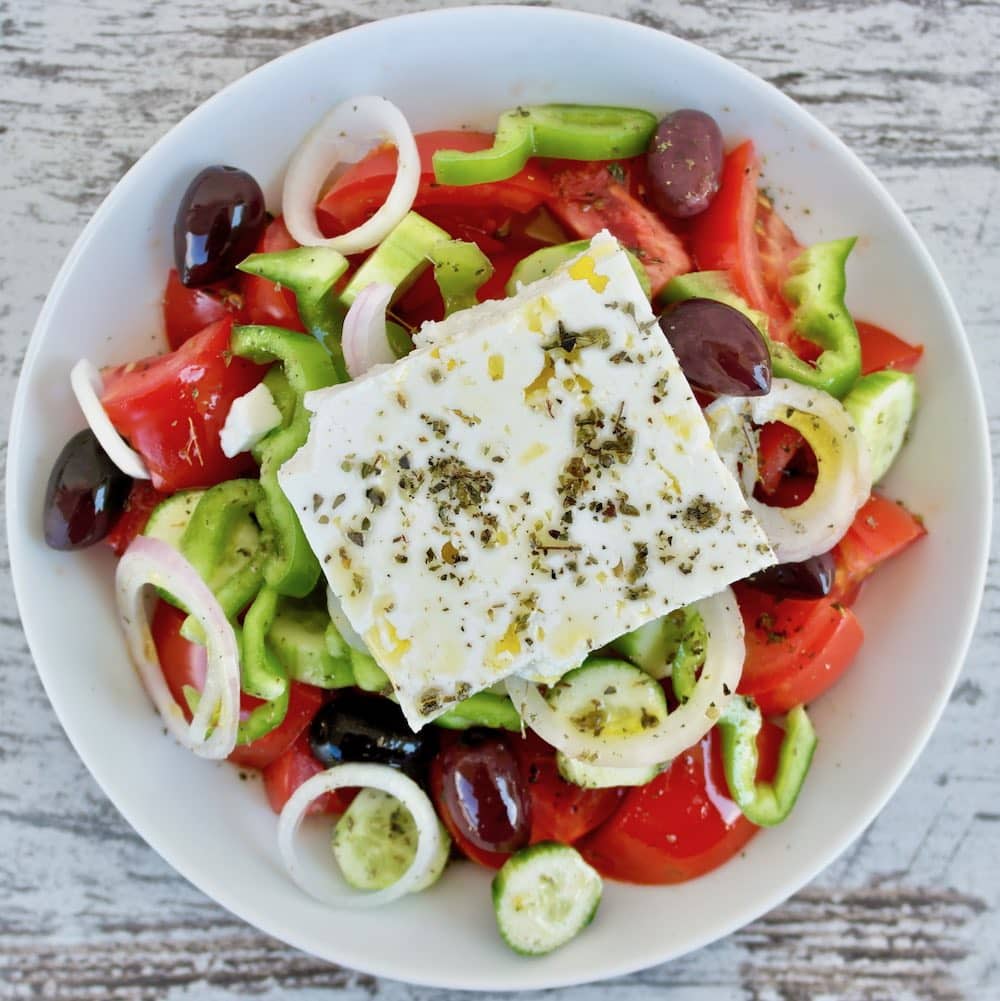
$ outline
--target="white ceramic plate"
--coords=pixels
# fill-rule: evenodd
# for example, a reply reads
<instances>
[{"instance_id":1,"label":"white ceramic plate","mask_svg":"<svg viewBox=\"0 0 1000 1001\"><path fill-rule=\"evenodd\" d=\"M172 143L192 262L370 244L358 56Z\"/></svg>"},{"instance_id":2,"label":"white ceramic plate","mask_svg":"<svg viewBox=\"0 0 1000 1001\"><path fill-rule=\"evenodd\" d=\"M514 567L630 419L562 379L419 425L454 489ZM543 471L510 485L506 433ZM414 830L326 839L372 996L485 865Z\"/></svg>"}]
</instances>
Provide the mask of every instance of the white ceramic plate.
<instances>
[{"instance_id":1,"label":"white ceramic plate","mask_svg":"<svg viewBox=\"0 0 1000 1001\"><path fill-rule=\"evenodd\" d=\"M138 832L185 877L239 916L303 950L366 972L439 987L486 989L543 988L612 976L668 960L723 936L781 902L819 872L871 821L910 768L945 704L967 648L980 600L988 548L990 484L987 436L981 396L960 321L932 261L898 208L866 168L820 124L773 88L713 54L653 30L573 12L529 8L478 8L421 14L369 25L323 39L261 68L209 100L163 138L124 178L90 222L60 271L32 338L15 401L8 472L8 526L14 580L25 630L46 691L73 744L104 790ZM70 366L84 354L99 364L137 357L161 347L159 300L169 261L174 208L191 175L208 163L238 164L262 180L273 208L285 159L321 113L343 98L364 93L384 94L406 112L415 130L469 123L490 127L499 111L517 103L557 100L635 105L659 111L694 105L715 114L730 142L752 136L765 158L765 181L803 242L859 233L850 269L849 302L859 316L884 324L927 346L919 378L924 402L915 431L886 488L925 515L931 535L871 581L857 609L870 633L857 665L813 710L821 742L812 774L789 822L754 839L745 854L703 879L675 887L643 888L609 884L596 924L566 948L544 959L524 960L505 950L494 929L487 872L456 864L434 890L376 913L331 912L298 892L276 858L275 823L258 783L237 782L233 769L199 762L168 740L126 657L112 604L112 557L101 547L74 555L51 552L42 541L40 515L47 474L63 443L83 423L67 389Z\"/></svg>"}]
</instances>

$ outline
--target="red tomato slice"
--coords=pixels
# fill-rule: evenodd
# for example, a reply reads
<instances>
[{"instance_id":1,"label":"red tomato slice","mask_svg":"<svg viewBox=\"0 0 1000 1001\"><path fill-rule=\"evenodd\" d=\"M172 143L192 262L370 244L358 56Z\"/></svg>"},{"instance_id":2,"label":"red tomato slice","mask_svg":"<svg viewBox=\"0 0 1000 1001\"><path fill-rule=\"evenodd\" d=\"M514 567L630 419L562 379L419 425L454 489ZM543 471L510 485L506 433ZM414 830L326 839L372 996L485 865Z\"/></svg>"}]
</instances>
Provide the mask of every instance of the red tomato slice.
<instances>
[{"instance_id":1,"label":"red tomato slice","mask_svg":"<svg viewBox=\"0 0 1000 1001\"><path fill-rule=\"evenodd\" d=\"M184 692L186 686L201 692L204 686L207 664L206 648L186 640L179 631L186 617L185 613L164 601L159 601L154 612L151 630L162 672L171 694L189 721L191 717ZM325 699L323 690L292 681L287 714L281 725L257 741L235 749L228 759L241 767L263 769L283 755L306 729ZM241 718L245 718L262 701L242 693L240 705Z\"/></svg>"},{"instance_id":2,"label":"red tomato slice","mask_svg":"<svg viewBox=\"0 0 1000 1001\"><path fill-rule=\"evenodd\" d=\"M640 259L648 272L654 298L672 277L692 270L691 261L679 237L667 227L661 218L635 198L624 185L616 180L604 162L575 164L556 171L552 178L554 192L548 206L557 219L579 238L589 238L606 228Z\"/></svg>"},{"instance_id":3,"label":"red tomato slice","mask_svg":"<svg viewBox=\"0 0 1000 1001\"><path fill-rule=\"evenodd\" d=\"M796 705L811 702L832 686L852 662L862 643L863 631L854 614L832 597L816 600L779 599L744 585L738 585L736 589L746 631L746 658L738 692L754 697L765 715L783 714Z\"/></svg>"},{"instance_id":4,"label":"red tomato slice","mask_svg":"<svg viewBox=\"0 0 1000 1001\"><path fill-rule=\"evenodd\" d=\"M326 768L312 753L307 734L303 732L283 754L265 767L262 773L265 791L269 803L274 812L280 814L288 799L305 782ZM357 792L344 789L328 793L318 798L309 808L308 814L341 814L347 809Z\"/></svg>"},{"instance_id":5,"label":"red tomato slice","mask_svg":"<svg viewBox=\"0 0 1000 1001\"><path fill-rule=\"evenodd\" d=\"M758 479L761 489L767 494L772 494L780 487L788 469L805 441L802 435L795 429L781 422L770 422L760 427L758 453Z\"/></svg>"},{"instance_id":6,"label":"red tomato slice","mask_svg":"<svg viewBox=\"0 0 1000 1001\"><path fill-rule=\"evenodd\" d=\"M250 324L272 325L303 332L304 328L298 313L296 298L293 292L263 278L241 273L239 279L243 302L244 321ZM288 232L282 219L278 217L271 222L263 232L255 252L260 253L279 252L299 246Z\"/></svg>"},{"instance_id":7,"label":"red tomato slice","mask_svg":"<svg viewBox=\"0 0 1000 1001\"><path fill-rule=\"evenodd\" d=\"M758 828L741 815L730 799L722 765L717 728L674 761L669 769L646 785L629 790L615 815L576 845L587 861L606 877L639 884L664 884L684 882L715 869L742 849ZM759 778L766 781L773 777L783 732L776 726L766 722L757 741L760 752Z\"/></svg>"},{"instance_id":8,"label":"red tomato slice","mask_svg":"<svg viewBox=\"0 0 1000 1001\"><path fill-rule=\"evenodd\" d=\"M887 368L905 372L913 372L923 355L923 346L910 344L884 328L862 321L855 321L861 343L863 376Z\"/></svg>"},{"instance_id":9,"label":"red tomato slice","mask_svg":"<svg viewBox=\"0 0 1000 1001\"><path fill-rule=\"evenodd\" d=\"M181 283L176 269L170 269L164 294L163 307L166 337L171 350L175 350L186 341L212 323L230 316L239 323L242 315L242 297L237 293L216 285L197 288L188 288Z\"/></svg>"},{"instance_id":10,"label":"red tomato slice","mask_svg":"<svg viewBox=\"0 0 1000 1001\"><path fill-rule=\"evenodd\" d=\"M801 254L804 249L772 204L763 194L758 193L755 224L762 279L770 303L769 314L772 318L772 335L784 340L791 340L791 332L786 329L791 312L783 296L782 289L789 275L792 262Z\"/></svg>"},{"instance_id":11,"label":"red tomato slice","mask_svg":"<svg viewBox=\"0 0 1000 1001\"><path fill-rule=\"evenodd\" d=\"M771 302L763 279L761 257L755 225L757 219L759 166L753 143L747 140L726 156L719 190L707 209L692 219L689 233L691 246L699 270L724 270L729 272L735 290L755 309L770 313Z\"/></svg>"},{"instance_id":12,"label":"red tomato slice","mask_svg":"<svg viewBox=\"0 0 1000 1001\"><path fill-rule=\"evenodd\" d=\"M455 130L442 130L419 134L415 138L421 164L420 182L413 207L419 211L430 206L481 206L493 212L501 210L523 213L532 211L542 203L550 191L548 178L533 159L515 176L500 182L467 186L439 185L434 180L432 157L436 150L446 148L472 152L488 148L493 142L492 134ZM342 175L321 200L317 210L317 220L322 231L329 236L344 232L359 225L372 215L385 200L396 175L397 152L394 146L386 145L374 150Z\"/></svg>"},{"instance_id":13,"label":"red tomato slice","mask_svg":"<svg viewBox=\"0 0 1000 1001\"><path fill-rule=\"evenodd\" d=\"M921 520L902 506L878 494L873 494L857 513L851 526L835 549L837 564L837 578L834 591L845 600L853 599L864 580L881 564L899 553L926 534L926 529Z\"/></svg>"},{"instance_id":14,"label":"red tomato slice","mask_svg":"<svg viewBox=\"0 0 1000 1001\"><path fill-rule=\"evenodd\" d=\"M225 318L209 326L175 351L104 371L105 388L101 401L117 431L129 440L148 465L154 487L169 494L185 488L207 487L252 471L254 463L248 453L229 459L222 452L219 435L233 400L251 390L262 379L265 369L230 353L232 318Z\"/></svg>"},{"instance_id":15,"label":"red tomato slice","mask_svg":"<svg viewBox=\"0 0 1000 1001\"><path fill-rule=\"evenodd\" d=\"M143 532L153 510L167 495L155 489L149 481L139 480L133 482L123 510L115 522L105 541L117 556L121 556L135 538Z\"/></svg>"},{"instance_id":16,"label":"red tomato slice","mask_svg":"<svg viewBox=\"0 0 1000 1001\"><path fill-rule=\"evenodd\" d=\"M552 840L567 844L573 844L601 824L615 811L625 793L625 789L615 788L587 790L565 781L558 772L555 750L529 730L522 738L511 738L511 745L530 794L532 826L530 843Z\"/></svg>"}]
</instances>

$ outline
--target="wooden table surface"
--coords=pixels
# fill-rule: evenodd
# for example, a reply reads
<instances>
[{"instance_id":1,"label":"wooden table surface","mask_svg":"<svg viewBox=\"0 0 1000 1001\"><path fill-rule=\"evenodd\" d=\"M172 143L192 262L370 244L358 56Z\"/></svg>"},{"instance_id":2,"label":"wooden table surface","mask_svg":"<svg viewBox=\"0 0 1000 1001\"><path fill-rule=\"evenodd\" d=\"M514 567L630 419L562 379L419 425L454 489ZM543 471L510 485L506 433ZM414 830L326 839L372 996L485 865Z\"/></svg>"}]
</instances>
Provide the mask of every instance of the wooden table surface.
<instances>
[{"instance_id":1,"label":"wooden table surface","mask_svg":"<svg viewBox=\"0 0 1000 1001\"><path fill-rule=\"evenodd\" d=\"M1000 707L1000 565L993 555L981 620L963 675L929 747L882 815L837 863L785 905L725 941L676 962L600 986L551 993L553 1001L568 997L644 1001L669 995L671 1001L861 999L1000 999L1000 748L996 738ZM0 596L0 998L132 1000L165 999L300 1001L323 997L402 999L444 995L355 974L297 952L241 923L190 886L145 845L98 789L68 744L33 671L7 577ZM996 335L1000 281L1000 74L1000 7L995 2L764 0L587 0L574 6L624 16L708 46L776 84L835 130L867 161L912 219L952 289L981 368L996 451L1000 433L1000 342ZM402 0L172 0L0 0L0 275L0 396L9 401L39 307L63 258L96 207L128 167L177 120L226 83L298 45L357 23L430 5Z\"/></svg>"}]
</instances>

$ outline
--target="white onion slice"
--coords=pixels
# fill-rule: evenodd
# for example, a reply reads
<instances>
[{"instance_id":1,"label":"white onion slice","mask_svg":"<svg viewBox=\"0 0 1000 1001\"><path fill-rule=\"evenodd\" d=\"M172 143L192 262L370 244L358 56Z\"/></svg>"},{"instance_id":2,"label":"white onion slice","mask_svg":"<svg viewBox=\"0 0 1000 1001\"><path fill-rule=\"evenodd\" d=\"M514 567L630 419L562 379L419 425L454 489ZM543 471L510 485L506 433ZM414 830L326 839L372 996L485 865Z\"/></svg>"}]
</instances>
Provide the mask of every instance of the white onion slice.
<instances>
[{"instance_id":1,"label":"white onion slice","mask_svg":"<svg viewBox=\"0 0 1000 1001\"><path fill-rule=\"evenodd\" d=\"M828 551L844 536L856 513L869 497L872 485L869 454L846 409L832 395L787 379L774 379L769 395L753 398L721 397L705 410L713 441L721 458L742 485L746 501L771 543L779 562L798 562ZM793 508L770 507L752 497L758 469L758 433L751 427L774 421L790 424L804 436L816 455L818 472L814 489L808 500Z\"/></svg>"},{"instance_id":2,"label":"white onion slice","mask_svg":"<svg viewBox=\"0 0 1000 1001\"><path fill-rule=\"evenodd\" d=\"M403 114L384 97L364 96L347 100L333 108L307 135L292 156L287 169L282 194L282 210L285 224L292 237L302 246L327 246L345 255L358 253L376 246L399 223L411 208L418 189L420 173L420 160L412 132ZM390 139L396 147L398 156L396 177L385 201L370 219L347 233L331 238L323 237L316 220L316 205L324 181L338 164L358 160L375 141Z\"/></svg>"},{"instance_id":3,"label":"white onion slice","mask_svg":"<svg viewBox=\"0 0 1000 1001\"><path fill-rule=\"evenodd\" d=\"M377 365L391 364L396 359L389 344L386 331L386 311L395 289L387 283L373 283L364 287L357 295L344 320L342 336L342 347L346 366L351 379L357 379Z\"/></svg>"},{"instance_id":4,"label":"white onion slice","mask_svg":"<svg viewBox=\"0 0 1000 1001\"><path fill-rule=\"evenodd\" d=\"M227 757L235 748L239 721L240 687L240 665L238 645L234 631L217 600L195 569L178 552L165 542L139 535L130 545L119 562L116 571L116 592L119 612L129 652L145 688L170 732L181 745L203 758L220 760ZM151 633L147 603L149 587L161 588L180 600L200 624L205 636L207 651L207 669L204 689L193 719L189 724L166 684Z\"/></svg>"},{"instance_id":5,"label":"white onion slice","mask_svg":"<svg viewBox=\"0 0 1000 1001\"><path fill-rule=\"evenodd\" d=\"M708 638L705 661L690 700L675 709L656 727L630 738L604 739L574 727L553 708L535 685L515 676L506 679L507 691L526 724L548 743L571 758L606 767L640 767L660 764L669 761L700 740L714 725L736 690L742 671L745 650L743 622L732 590L728 589L690 606L702 616Z\"/></svg>"},{"instance_id":6,"label":"white onion slice","mask_svg":"<svg viewBox=\"0 0 1000 1001\"><path fill-rule=\"evenodd\" d=\"M72 367L70 379L72 389L88 425L112 463L124 473L134 479L150 479L150 474L141 456L128 446L112 424L100 400L100 396L103 391L103 382L100 372L89 360L81 359Z\"/></svg>"},{"instance_id":7,"label":"white onion slice","mask_svg":"<svg viewBox=\"0 0 1000 1001\"><path fill-rule=\"evenodd\" d=\"M319 901L334 907L376 907L390 902L420 887L422 882L427 879L442 850L440 827L435 811L428 797L414 781L396 769L374 763L349 763L335 766L314 776L301 785L289 799L282 810L278 825L279 850L288 873L300 888ZM296 850L296 835L310 805L322 795L342 787L359 787L380 789L399 800L411 814L418 832L418 844L412 863L396 882L379 891L362 891L348 888L339 892L318 885L306 876Z\"/></svg>"},{"instance_id":8,"label":"white onion slice","mask_svg":"<svg viewBox=\"0 0 1000 1001\"><path fill-rule=\"evenodd\" d=\"M329 617L341 637L349 646L358 651L366 654L370 653L363 640L353 627L344 611L340 600L328 586L327 591L327 605Z\"/></svg>"}]
</instances>

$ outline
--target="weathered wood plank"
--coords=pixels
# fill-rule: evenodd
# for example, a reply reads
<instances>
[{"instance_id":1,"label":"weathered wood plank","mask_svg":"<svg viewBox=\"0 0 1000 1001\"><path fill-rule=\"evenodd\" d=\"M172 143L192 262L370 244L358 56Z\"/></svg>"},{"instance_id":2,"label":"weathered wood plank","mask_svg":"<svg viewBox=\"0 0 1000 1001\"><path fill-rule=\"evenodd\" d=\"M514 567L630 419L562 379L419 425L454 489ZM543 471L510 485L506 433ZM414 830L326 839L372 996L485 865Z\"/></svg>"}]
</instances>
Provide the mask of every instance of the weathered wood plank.
<instances>
[{"instance_id":1,"label":"weathered wood plank","mask_svg":"<svg viewBox=\"0 0 1000 1001\"><path fill-rule=\"evenodd\" d=\"M796 898L732 938L680 961L602 986L574 991L575 998L651 999L670 991L671 1001L805 1001L817 998L923 999L1000 998L1000 876L995 857L1000 838L1000 767L994 722L1000 712L1000 679L995 670L1000 639L1000 560L993 556L982 619L965 673L930 747L891 804L850 851ZM319 998L336 989L343 997L418 998L439 995L342 971L287 948L228 916L165 866L136 836L94 785L69 747L34 675L5 573L0 603L0 998L145 999ZM619 14L704 44L777 84L839 133L878 173L926 239L956 297L982 371L991 420L994 460L1000 462L1000 344L994 336L1000 252L999 6L995 3L808 0L804 2L580 0L573 7ZM10 398L32 325L58 265L89 216L128 166L175 121L232 79L299 44L360 22L427 6L407 0L234 0L212 5L189 0L153 5L135 0L0 0L0 209L8 227L0 251L0 390Z\"/></svg>"}]
</instances>

